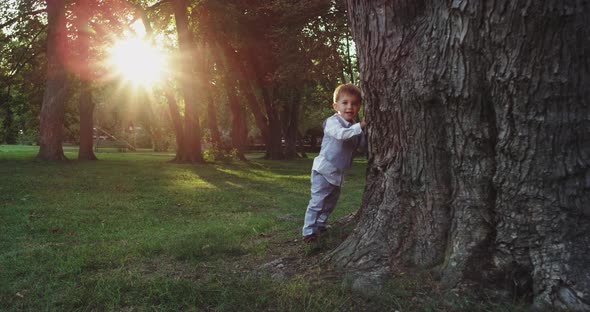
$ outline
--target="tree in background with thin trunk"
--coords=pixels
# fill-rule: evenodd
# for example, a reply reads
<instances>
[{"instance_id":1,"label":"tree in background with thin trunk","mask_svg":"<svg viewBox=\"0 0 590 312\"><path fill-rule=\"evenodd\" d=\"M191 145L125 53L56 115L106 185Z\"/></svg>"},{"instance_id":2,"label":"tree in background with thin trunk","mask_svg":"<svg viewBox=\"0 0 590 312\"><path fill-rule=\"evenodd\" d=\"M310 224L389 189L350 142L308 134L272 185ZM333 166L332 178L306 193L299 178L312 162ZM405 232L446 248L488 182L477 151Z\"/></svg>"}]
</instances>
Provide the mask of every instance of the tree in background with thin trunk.
<instances>
[{"instance_id":1,"label":"tree in background with thin trunk","mask_svg":"<svg viewBox=\"0 0 590 312\"><path fill-rule=\"evenodd\" d=\"M37 158L44 160L59 161L67 160L63 151L62 143L63 139L63 129L65 106L65 102L67 90L67 76L64 61L67 57L67 51L66 44L67 38L66 33L65 4L65 0L46 0L48 17L47 36L47 79L40 117L40 132L39 143L40 147Z\"/></svg>"},{"instance_id":2,"label":"tree in background with thin trunk","mask_svg":"<svg viewBox=\"0 0 590 312\"><path fill-rule=\"evenodd\" d=\"M81 81L81 85L79 103L79 123L80 127L79 134L79 147L78 160L97 160L93 150L93 117L95 105L92 96L92 92L91 83L94 76L92 73L90 53L90 28L91 6L89 0L79 0L76 4L76 10L77 16L76 23L78 36L77 41L79 49L79 76Z\"/></svg>"},{"instance_id":3,"label":"tree in background with thin trunk","mask_svg":"<svg viewBox=\"0 0 590 312\"><path fill-rule=\"evenodd\" d=\"M203 162L201 150L201 134L197 108L197 92L202 91L203 84L198 82L203 78L195 75L196 71L201 70L196 66L202 66L196 58L202 57L197 51L197 47L194 43L193 33L189 26L188 11L188 4L187 0L175 0L173 4L174 6L174 13L178 35L178 44L183 64L180 68L179 78L184 100L184 125L183 146L177 149L177 153L174 161L179 162Z\"/></svg>"}]
</instances>

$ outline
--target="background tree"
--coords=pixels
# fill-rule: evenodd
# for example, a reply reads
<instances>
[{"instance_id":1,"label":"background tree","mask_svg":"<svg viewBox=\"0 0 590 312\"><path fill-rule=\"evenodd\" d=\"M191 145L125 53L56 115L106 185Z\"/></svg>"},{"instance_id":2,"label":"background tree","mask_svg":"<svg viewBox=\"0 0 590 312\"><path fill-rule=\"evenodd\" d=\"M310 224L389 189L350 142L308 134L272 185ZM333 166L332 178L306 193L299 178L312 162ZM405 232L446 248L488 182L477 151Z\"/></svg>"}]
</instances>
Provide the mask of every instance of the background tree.
<instances>
[{"instance_id":1,"label":"background tree","mask_svg":"<svg viewBox=\"0 0 590 312\"><path fill-rule=\"evenodd\" d=\"M210 16L205 22L211 30L211 38L216 41L238 81L241 97L251 113L258 129L266 144L266 158L277 159L296 157L295 147L298 133L304 133L302 127L309 124L321 125L321 120L330 115L316 114L330 104L331 92L338 83L348 80L344 72L342 47L346 42L342 40L348 35L342 2L319 0L299 1L278 0L274 1L208 1L203 4ZM302 117L312 117L313 121L301 124ZM286 142L283 149L281 138ZM354 67L354 60L349 64Z\"/></svg>"},{"instance_id":2,"label":"background tree","mask_svg":"<svg viewBox=\"0 0 590 312\"><path fill-rule=\"evenodd\" d=\"M116 38L112 33L121 33L129 30L128 20L129 16L141 16L142 11L140 7L132 3L115 0L92 1L88 0L77 0L71 7L68 19L71 25L68 30L70 40L71 56L67 61L68 69L79 83L71 85L71 93L76 94L78 98L78 130L75 135L79 144L78 160L97 160L93 148L95 138L94 115L96 105L93 93L101 89L94 86L98 83L113 78L107 78L109 70L105 66L108 55L108 48ZM149 23L144 21L147 31L149 31Z\"/></svg>"},{"instance_id":3,"label":"background tree","mask_svg":"<svg viewBox=\"0 0 590 312\"><path fill-rule=\"evenodd\" d=\"M66 160L62 147L66 92L67 76L64 62L67 57L67 51L66 44L67 38L66 34L65 3L63 0L46 0L48 17L47 36L47 79L40 116L40 131L39 144L40 148L37 157L44 160Z\"/></svg>"},{"instance_id":4,"label":"background tree","mask_svg":"<svg viewBox=\"0 0 590 312\"><path fill-rule=\"evenodd\" d=\"M107 55L107 49L114 39L113 34L120 33L124 30L129 30L128 17L136 14L136 6L124 1L108 0L98 2L81 0L67 3L66 9L68 57L63 60L69 82L69 87L64 100L64 127L63 140L73 143L80 142L81 150L78 156L85 158L87 154L93 159L92 144L93 116L95 101L92 101L91 92L97 93L101 91L97 86L106 82L105 69L101 68ZM46 7L44 1L16 1L0 3L0 23L2 27L2 38L6 39L7 45L3 46L2 54L0 87L7 92L6 102L1 106L7 110L5 115L0 114L0 123L10 129L8 139L2 141L8 143L32 144L38 142L40 108L43 97L46 73L38 68L46 67L47 33ZM113 89L102 88L103 91L109 92Z\"/></svg>"},{"instance_id":5,"label":"background tree","mask_svg":"<svg viewBox=\"0 0 590 312\"><path fill-rule=\"evenodd\" d=\"M223 70L224 79L221 83L223 84L227 98L229 109L231 124L230 137L231 135L231 146L236 151L237 157L241 160L246 160L245 154L245 150L247 146L247 127L244 106L241 98L238 93L238 83L236 79L236 75L229 68L224 60L223 61L220 56L217 60L216 65ZM223 55L222 53L218 55Z\"/></svg>"},{"instance_id":6,"label":"background tree","mask_svg":"<svg viewBox=\"0 0 590 312\"><path fill-rule=\"evenodd\" d=\"M43 89L46 79L46 72L38 69L46 67L46 58L44 52L46 48L46 26L42 18L45 12L45 4L35 1L20 1L18 2L6 2L0 3L0 137L0 143L15 144L26 144L37 143L39 130L39 115L43 94Z\"/></svg>"},{"instance_id":7,"label":"background tree","mask_svg":"<svg viewBox=\"0 0 590 312\"><path fill-rule=\"evenodd\" d=\"M249 135L260 135L267 144L267 156L278 159L297 156L295 144L309 126L317 126L331 112L324 109L334 87L340 82L350 80L343 64L352 64L344 53L345 35L340 34L346 27L342 2L324 0L292 1L214 1L186 2L186 27L193 45L180 53L173 53L176 57L173 71L178 74L171 81L169 93L157 87L154 99L160 98L158 92L176 96L175 88L184 90L180 81L189 79L195 103L186 109L186 101L174 99L177 116L171 119L182 123L173 127L184 132L177 136L184 146L187 116L199 124L205 120L215 122L211 117L225 111L226 95L225 78L237 81L233 89L239 102L252 117L241 114L245 129L257 128ZM68 4L68 46L70 51L66 67L71 82L65 105L64 140L81 145L79 156L94 158L92 148L94 120L113 128L106 129L119 138L125 138L127 125L132 122L150 130L164 129L163 125L151 125L159 118L143 118L132 102L119 101L119 97L131 99L128 87L114 88L104 86L121 82L109 76L103 64L108 57L109 49L125 33L134 32L137 20L148 21L146 31L151 33L149 22L154 22L154 42L166 45L169 51L180 48L169 42L170 35L179 38L174 18L176 5L175 1L161 1L144 8L141 1L104 0L97 2L78 1ZM9 53L9 62L0 67L9 77L13 68L21 68L4 90L10 90L3 100L10 104L0 109L0 121L9 141L14 143L20 127L29 133L33 141L37 141L39 105L31 101L34 92L25 89L29 73L45 78L28 63L44 63L45 21L42 17L45 10L43 1L19 1L18 15L0 13L1 25L16 25L16 31L2 34L15 49ZM228 74L222 74L215 63L205 64L198 51L200 43L222 50ZM221 113L221 133L227 132L232 123L225 124ZM116 110L118 115L116 122L101 119L111 115ZM166 134L149 131L156 137L166 138ZM219 83L206 85L204 77L213 77L210 81ZM204 114L205 107L198 102L207 101L208 113ZM214 107L209 99L222 99ZM31 84L37 91L43 92L42 86ZM185 155L181 145L177 150L177 155ZM196 141L202 139L200 134L193 133ZM111 110L111 112L95 112L94 106L99 110ZM112 104L99 101L117 102L117 107ZM110 95L100 93L118 91ZM20 60L18 55L27 56Z\"/></svg>"},{"instance_id":8,"label":"background tree","mask_svg":"<svg viewBox=\"0 0 590 312\"><path fill-rule=\"evenodd\" d=\"M92 98L91 83L93 76L91 72L90 41L91 30L90 25L90 19L92 15L91 1L87 0L79 0L75 7L77 15L76 19L78 56L79 63L77 66L79 70L81 86L79 101L79 108L80 124L79 131L79 147L78 160L97 160L93 150L93 116L95 105Z\"/></svg>"},{"instance_id":9,"label":"background tree","mask_svg":"<svg viewBox=\"0 0 590 312\"><path fill-rule=\"evenodd\" d=\"M589 106L585 102L590 94L590 76L587 53L590 49L589 7L575 1L509 2L444 1L384 2L349 0L348 4L353 35L358 48L362 84L365 92L370 152L367 181L358 227L331 256L341 268L384 273L411 267L430 268L438 271L447 285L496 286L509 294L532 295L537 306L547 304L574 310L590 310L590 274L587 269L587 260L590 255L590 225L587 204L590 200L588 180L590 147Z\"/></svg>"},{"instance_id":10,"label":"background tree","mask_svg":"<svg viewBox=\"0 0 590 312\"><path fill-rule=\"evenodd\" d=\"M201 136L199 119L197 113L197 101L196 92L203 90L203 84L199 82L201 78L195 75L195 71L202 70L202 66L196 58L201 56L196 52L197 47L194 43L194 37L189 25L188 12L188 2L185 0L174 0L174 13L178 35L178 40L179 50L182 57L183 65L179 76L183 94L185 107L184 114L184 145L178 149L175 161L182 162L199 162L203 161L201 150Z\"/></svg>"}]
</instances>

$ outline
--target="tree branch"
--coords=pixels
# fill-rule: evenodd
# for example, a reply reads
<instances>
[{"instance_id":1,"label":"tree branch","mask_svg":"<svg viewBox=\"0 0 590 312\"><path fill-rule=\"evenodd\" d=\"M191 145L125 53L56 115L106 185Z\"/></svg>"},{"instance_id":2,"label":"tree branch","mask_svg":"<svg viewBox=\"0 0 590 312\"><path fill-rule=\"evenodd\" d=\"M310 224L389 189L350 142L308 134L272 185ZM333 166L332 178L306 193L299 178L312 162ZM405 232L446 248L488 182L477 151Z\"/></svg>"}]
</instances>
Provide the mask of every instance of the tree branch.
<instances>
[{"instance_id":1,"label":"tree branch","mask_svg":"<svg viewBox=\"0 0 590 312\"><path fill-rule=\"evenodd\" d=\"M22 15L17 16L2 24L0 24L0 29L1 29L10 25L16 22L20 19L24 17L24 16L35 15L37 14L46 12L46 9L39 9L41 10L37 10L25 13Z\"/></svg>"},{"instance_id":2,"label":"tree branch","mask_svg":"<svg viewBox=\"0 0 590 312\"><path fill-rule=\"evenodd\" d=\"M170 2L170 0L162 0L152 5L145 9L147 10L151 10L157 8L157 7L162 5L168 2Z\"/></svg>"}]
</instances>

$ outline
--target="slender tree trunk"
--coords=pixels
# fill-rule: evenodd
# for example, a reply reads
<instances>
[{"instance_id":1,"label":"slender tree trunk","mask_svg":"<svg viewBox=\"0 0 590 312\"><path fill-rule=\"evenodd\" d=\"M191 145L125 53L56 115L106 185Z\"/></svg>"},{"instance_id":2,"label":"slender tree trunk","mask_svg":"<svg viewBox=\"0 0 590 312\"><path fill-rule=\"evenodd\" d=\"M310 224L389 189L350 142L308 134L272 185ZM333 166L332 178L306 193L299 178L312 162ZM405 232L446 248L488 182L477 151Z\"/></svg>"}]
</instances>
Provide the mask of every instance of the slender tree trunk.
<instances>
[{"instance_id":1,"label":"slender tree trunk","mask_svg":"<svg viewBox=\"0 0 590 312\"><path fill-rule=\"evenodd\" d=\"M95 105L92 100L90 82L83 79L82 83L79 106L80 122L80 143L79 147L78 160L97 160L93 150L93 114Z\"/></svg>"},{"instance_id":2,"label":"slender tree trunk","mask_svg":"<svg viewBox=\"0 0 590 312\"><path fill-rule=\"evenodd\" d=\"M254 78L245 67L240 58L233 48L227 43L217 42L217 46L223 51L224 56L231 71L235 73L236 78L238 82L239 89L247 105L254 117L257 126L265 142L269 139L268 119L263 112L263 110L260 106L255 94L253 93L252 86L250 82Z\"/></svg>"},{"instance_id":3,"label":"slender tree trunk","mask_svg":"<svg viewBox=\"0 0 590 312\"><path fill-rule=\"evenodd\" d=\"M238 79L238 84L240 92L243 97L246 104L253 116L257 127L260 131L262 137L265 142L269 139L269 132L268 119L263 112L254 93L253 94L252 86L249 82L244 79Z\"/></svg>"},{"instance_id":4,"label":"slender tree trunk","mask_svg":"<svg viewBox=\"0 0 590 312\"><path fill-rule=\"evenodd\" d=\"M174 129L175 133L176 145L176 156L185 154L184 150L187 148L185 146L184 133L180 111L178 106L172 89L170 86L166 86L164 92L165 96L167 100L171 119Z\"/></svg>"},{"instance_id":5,"label":"slender tree trunk","mask_svg":"<svg viewBox=\"0 0 590 312\"><path fill-rule=\"evenodd\" d=\"M155 104L153 100L154 96L153 94L149 94L149 90L144 90L139 96L140 101L146 106L143 112L145 123L144 121L145 130L149 132L153 151L158 152L163 152L167 149L162 128L162 122L159 117L159 115L155 111Z\"/></svg>"},{"instance_id":6,"label":"slender tree trunk","mask_svg":"<svg viewBox=\"0 0 590 312\"><path fill-rule=\"evenodd\" d=\"M416 1L412 2L349 0L349 17L358 52L368 122L369 160L367 182L358 226L350 237L330 255L340 268L384 273L409 267L431 268L437 270L448 285L478 285L506 290L506 294L531 295L535 304L582 311L590 309L590 276L587 265L590 254L589 174L590 170L590 108L584 100L590 98L590 72L587 61L590 41L584 34L590 33L590 8L576 1Z\"/></svg>"},{"instance_id":7,"label":"slender tree trunk","mask_svg":"<svg viewBox=\"0 0 590 312\"><path fill-rule=\"evenodd\" d=\"M208 104L207 108L208 118L207 116L208 123L208 127L211 133L211 142L213 146L219 148L221 144L221 137L218 126L217 117L217 111L212 95L208 95Z\"/></svg>"},{"instance_id":8,"label":"slender tree trunk","mask_svg":"<svg viewBox=\"0 0 590 312\"><path fill-rule=\"evenodd\" d=\"M299 154L301 158L308 158L308 155L307 157L304 141L304 137L300 131L297 131L297 138L298 144Z\"/></svg>"},{"instance_id":9,"label":"slender tree trunk","mask_svg":"<svg viewBox=\"0 0 590 312\"><path fill-rule=\"evenodd\" d=\"M247 144L247 133L245 115L244 110L237 95L237 84L236 77L239 77L236 73L239 69L234 66L229 65L235 62L229 59L233 56L228 51L224 50L225 53L220 54L226 57L217 57L216 62L217 66L222 69L225 77L223 81L228 101L231 118L231 137L232 147L236 150L238 159L245 161L246 160L245 151Z\"/></svg>"},{"instance_id":10,"label":"slender tree trunk","mask_svg":"<svg viewBox=\"0 0 590 312\"><path fill-rule=\"evenodd\" d=\"M271 83L267 83L264 79L266 72L261 61L260 62L254 51L249 51L247 61L253 68L251 76L260 90L264 107L268 121L268 139L266 142L266 159L279 160L285 158L282 149L282 129L279 111L276 103L274 103L273 94L275 88Z\"/></svg>"},{"instance_id":11,"label":"slender tree trunk","mask_svg":"<svg viewBox=\"0 0 590 312\"><path fill-rule=\"evenodd\" d=\"M221 136L218 125L217 116L217 111L213 97L214 91L214 86L210 83L211 77L210 73L213 72L214 64L215 63L213 58L214 52L211 48L213 45L209 43L207 46L208 48L207 64L206 69L208 74L206 81L206 89L207 111L207 117L208 127L210 131L211 137L211 144L213 145L216 152L219 152L219 148L221 147Z\"/></svg>"},{"instance_id":12,"label":"slender tree trunk","mask_svg":"<svg viewBox=\"0 0 590 312\"><path fill-rule=\"evenodd\" d=\"M231 128L231 135L232 147L236 149L238 158L241 160L246 160L244 153L245 145L247 142L245 117L243 109L236 94L235 81L232 74L226 71L225 87L230 109L232 127Z\"/></svg>"},{"instance_id":13,"label":"slender tree trunk","mask_svg":"<svg viewBox=\"0 0 590 312\"><path fill-rule=\"evenodd\" d=\"M40 117L40 136L39 141L40 147L37 158L44 160L59 161L67 160L64 154L62 145L63 137L63 128L65 109L65 104L67 89L67 80L64 62L66 50L66 36L65 5L64 0L46 0L48 17L47 60L47 76L46 87L43 100Z\"/></svg>"},{"instance_id":14,"label":"slender tree trunk","mask_svg":"<svg viewBox=\"0 0 590 312\"><path fill-rule=\"evenodd\" d=\"M226 84L226 89L228 97L232 119L232 127L231 131L232 143L232 147L236 149L237 155L240 160L246 160L246 156L244 155L245 149L247 142L247 137L248 131L246 127L246 123L245 119L244 110L238 99L235 92L236 92L235 86L227 86Z\"/></svg>"},{"instance_id":15,"label":"slender tree trunk","mask_svg":"<svg viewBox=\"0 0 590 312\"><path fill-rule=\"evenodd\" d=\"M187 0L175 0L174 5L174 10L176 25L178 33L179 47L185 63L180 78L185 101L184 122L184 149L180 150L182 154L177 153L175 161L184 162L203 162L201 151L201 136L196 101L196 92L203 84L198 82L201 78L194 74L197 65L196 58L195 47L190 29L188 23Z\"/></svg>"},{"instance_id":16,"label":"slender tree trunk","mask_svg":"<svg viewBox=\"0 0 590 312\"><path fill-rule=\"evenodd\" d=\"M163 133L158 125L153 125L150 130L151 137L152 143L152 147L155 152L165 152L166 150L166 145L164 141L164 138Z\"/></svg>"},{"instance_id":17,"label":"slender tree trunk","mask_svg":"<svg viewBox=\"0 0 590 312\"><path fill-rule=\"evenodd\" d=\"M299 90L293 90L293 95L290 99L290 103L286 104L285 111L283 122L285 126L284 132L285 134L285 159L293 159L298 157L297 150L297 138L299 115L299 110L301 96Z\"/></svg>"},{"instance_id":18,"label":"slender tree trunk","mask_svg":"<svg viewBox=\"0 0 590 312\"><path fill-rule=\"evenodd\" d=\"M346 63L346 69L348 72L349 77L350 75L350 81L351 83L355 84L355 80L353 68L353 63L351 54L350 49L350 44L349 37L348 33L345 37L346 47L346 58L347 56Z\"/></svg>"},{"instance_id":19,"label":"slender tree trunk","mask_svg":"<svg viewBox=\"0 0 590 312\"><path fill-rule=\"evenodd\" d=\"M269 120L269 139L267 144L266 159L277 160L284 159L284 155L282 149L282 134L281 123L277 109L275 105L270 102L272 101L268 95L264 95L265 106L267 111L267 115ZM263 90L263 94L270 92L265 87Z\"/></svg>"},{"instance_id":20,"label":"slender tree trunk","mask_svg":"<svg viewBox=\"0 0 590 312\"><path fill-rule=\"evenodd\" d=\"M313 151L315 151L317 147L317 140L318 136L314 133L312 134L310 134L310 149Z\"/></svg>"},{"instance_id":21,"label":"slender tree trunk","mask_svg":"<svg viewBox=\"0 0 590 312\"><path fill-rule=\"evenodd\" d=\"M266 112L269 124L269 128L268 139L266 143L266 154L265 158L273 160L277 160L284 159L284 155L282 149L282 127L278 111L275 104L274 104L271 96L272 92L272 87L259 83Z\"/></svg>"},{"instance_id":22,"label":"slender tree trunk","mask_svg":"<svg viewBox=\"0 0 590 312\"><path fill-rule=\"evenodd\" d=\"M2 124L4 135L0 142L8 144L17 144L17 134L13 126L14 120L14 114L11 107L10 102L11 100L10 87L8 87L6 93L0 93L0 107L4 112L4 119L2 120Z\"/></svg>"},{"instance_id":23,"label":"slender tree trunk","mask_svg":"<svg viewBox=\"0 0 590 312\"><path fill-rule=\"evenodd\" d=\"M90 8L88 0L84 0L77 3L78 8L77 12L78 14L78 38L80 50L80 66L81 92L79 102L79 122L80 126L79 135L79 147L78 160L97 160L93 150L93 114L95 105L92 99L91 84L91 71L89 63L90 59L89 55L90 41L88 29L88 25L90 16Z\"/></svg>"}]
</instances>

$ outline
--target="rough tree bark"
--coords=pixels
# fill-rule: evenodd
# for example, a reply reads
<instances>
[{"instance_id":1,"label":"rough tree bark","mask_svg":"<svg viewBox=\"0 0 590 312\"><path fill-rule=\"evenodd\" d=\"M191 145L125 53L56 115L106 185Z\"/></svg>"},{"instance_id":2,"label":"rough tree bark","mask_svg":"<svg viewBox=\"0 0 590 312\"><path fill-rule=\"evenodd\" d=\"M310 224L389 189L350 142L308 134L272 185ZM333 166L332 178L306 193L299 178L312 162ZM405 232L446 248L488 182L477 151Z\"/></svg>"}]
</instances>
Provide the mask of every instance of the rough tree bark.
<instances>
[{"instance_id":1,"label":"rough tree bark","mask_svg":"<svg viewBox=\"0 0 590 312\"><path fill-rule=\"evenodd\" d=\"M472 285L493 286L532 298L535 305L580 310L590 310L590 271L586 269L590 256L590 109L586 102L590 95L590 73L587 54L590 50L590 9L587 4L574 0L526 1L383 1L349 0L349 18L357 48L368 123L369 157L366 187L357 228L330 256L342 269L385 273L410 267L431 268L438 271L449 286Z\"/></svg>"},{"instance_id":2,"label":"rough tree bark","mask_svg":"<svg viewBox=\"0 0 590 312\"><path fill-rule=\"evenodd\" d=\"M188 16L188 4L187 0L176 0L174 3L174 12L178 36L179 48L185 63L182 67L182 71L180 78L185 102L184 119L184 148L178 151L174 161L181 162L203 162L201 150L201 134L196 103L197 99L196 94L196 90L202 90L202 83L198 83L200 78L195 73L197 62L196 57L194 41L189 27Z\"/></svg>"},{"instance_id":3,"label":"rough tree bark","mask_svg":"<svg viewBox=\"0 0 590 312\"><path fill-rule=\"evenodd\" d=\"M43 160L58 161L68 160L64 154L62 145L63 135L63 128L65 109L65 102L67 90L67 83L66 70L64 64L66 49L66 39L65 4L64 0L46 0L48 16L47 55L47 78L40 117L40 134L39 141L40 149L36 157Z\"/></svg>"}]
</instances>

